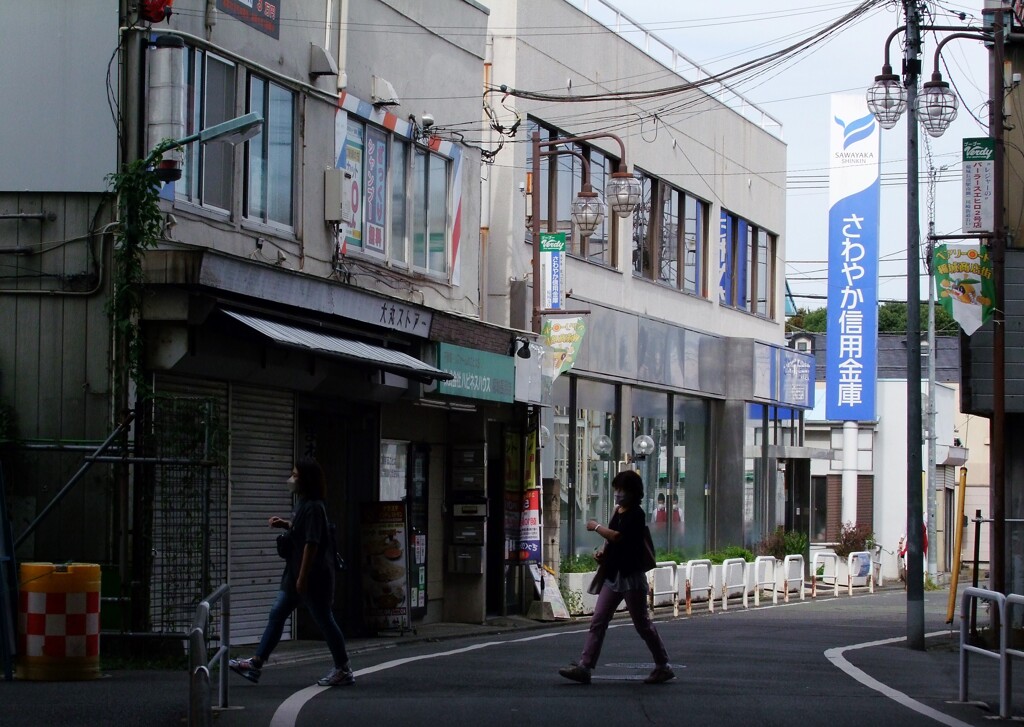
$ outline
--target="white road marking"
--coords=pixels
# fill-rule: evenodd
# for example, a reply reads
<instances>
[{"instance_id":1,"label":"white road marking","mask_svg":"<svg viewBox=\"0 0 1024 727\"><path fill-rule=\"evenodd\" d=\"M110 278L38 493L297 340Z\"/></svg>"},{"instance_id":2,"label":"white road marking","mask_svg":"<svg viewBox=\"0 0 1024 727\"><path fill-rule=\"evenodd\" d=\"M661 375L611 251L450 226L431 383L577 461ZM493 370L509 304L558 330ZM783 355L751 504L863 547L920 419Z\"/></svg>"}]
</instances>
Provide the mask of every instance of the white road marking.
<instances>
[{"instance_id":1,"label":"white road marking","mask_svg":"<svg viewBox=\"0 0 1024 727\"><path fill-rule=\"evenodd\" d=\"M844 656L843 652L905 641L905 637L893 638L857 644L829 649L824 652L825 657L841 670L865 686L910 709L950 727L971 727L968 724L925 705L871 677L861 670L850 663ZM928 633L926 637L948 634L947 631Z\"/></svg>"},{"instance_id":2,"label":"white road marking","mask_svg":"<svg viewBox=\"0 0 1024 727\"><path fill-rule=\"evenodd\" d=\"M447 651L392 660L354 671L356 678L397 667L413 662L460 654L497 645L526 642L541 639L587 632L588 628L569 631L547 632L542 634L503 641L490 641ZM303 706L316 696L332 687L322 687L313 685L293 694L278 707L271 721L270 727L294 727L299 713ZM624 624L613 624L608 628L616 628ZM343 689L347 687L333 687Z\"/></svg>"}]
</instances>

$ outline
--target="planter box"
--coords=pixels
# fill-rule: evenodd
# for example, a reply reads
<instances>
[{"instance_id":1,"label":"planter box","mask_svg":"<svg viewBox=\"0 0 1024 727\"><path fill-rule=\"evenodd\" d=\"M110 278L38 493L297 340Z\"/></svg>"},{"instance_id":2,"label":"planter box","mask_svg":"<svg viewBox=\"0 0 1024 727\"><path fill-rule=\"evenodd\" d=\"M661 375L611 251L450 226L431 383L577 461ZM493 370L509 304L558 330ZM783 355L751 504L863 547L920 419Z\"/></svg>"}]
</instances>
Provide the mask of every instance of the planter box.
<instances>
[{"instance_id":1,"label":"planter box","mask_svg":"<svg viewBox=\"0 0 1024 727\"><path fill-rule=\"evenodd\" d=\"M596 571L577 573L560 573L559 581L563 596L570 614L574 616L593 614L598 597L587 592L589 586L595 575ZM625 611L625 601L618 606L617 611ZM579 593L579 599L574 598L572 594Z\"/></svg>"}]
</instances>

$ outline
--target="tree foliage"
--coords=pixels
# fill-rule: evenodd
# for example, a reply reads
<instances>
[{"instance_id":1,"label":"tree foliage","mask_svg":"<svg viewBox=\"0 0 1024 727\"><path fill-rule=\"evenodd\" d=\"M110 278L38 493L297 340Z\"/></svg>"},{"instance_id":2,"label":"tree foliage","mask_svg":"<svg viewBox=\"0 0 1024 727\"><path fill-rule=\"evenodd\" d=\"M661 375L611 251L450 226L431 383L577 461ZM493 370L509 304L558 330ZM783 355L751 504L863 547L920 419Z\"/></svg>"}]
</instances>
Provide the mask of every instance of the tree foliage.
<instances>
[{"instance_id":1,"label":"tree foliage","mask_svg":"<svg viewBox=\"0 0 1024 727\"><path fill-rule=\"evenodd\" d=\"M907 333L907 306L906 302L890 301L880 305L878 313L878 329L880 333ZM827 308L809 310L801 308L787 320L787 332L798 332L825 333L827 328ZM960 329L958 325L942 305L935 304L935 335L944 336L956 335ZM922 304L920 311L920 327L922 331L927 331L928 311L927 304Z\"/></svg>"}]
</instances>

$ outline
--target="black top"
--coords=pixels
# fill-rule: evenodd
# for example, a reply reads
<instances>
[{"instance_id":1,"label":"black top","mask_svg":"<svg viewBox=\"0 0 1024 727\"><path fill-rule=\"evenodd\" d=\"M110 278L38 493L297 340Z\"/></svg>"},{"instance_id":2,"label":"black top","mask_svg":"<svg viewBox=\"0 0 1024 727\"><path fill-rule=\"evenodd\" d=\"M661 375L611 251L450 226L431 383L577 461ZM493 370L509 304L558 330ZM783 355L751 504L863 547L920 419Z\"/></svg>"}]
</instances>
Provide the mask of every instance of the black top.
<instances>
[{"instance_id":1,"label":"black top","mask_svg":"<svg viewBox=\"0 0 1024 727\"><path fill-rule=\"evenodd\" d=\"M282 581L282 588L294 590L301 566L304 548L307 543L317 544L317 554L308 576L308 587L310 591L333 591L334 568L329 567L326 555L329 549L328 524L325 505L322 500L314 500L300 499L292 518L291 537L293 545Z\"/></svg>"},{"instance_id":2,"label":"black top","mask_svg":"<svg viewBox=\"0 0 1024 727\"><path fill-rule=\"evenodd\" d=\"M646 516L640 507L634 506L622 513L616 510L607 527L620 533L620 538L615 542L609 541L605 547L603 560L606 578L614 580L621 571L622 576L643 572L642 562L644 547L644 530L646 526Z\"/></svg>"}]
</instances>

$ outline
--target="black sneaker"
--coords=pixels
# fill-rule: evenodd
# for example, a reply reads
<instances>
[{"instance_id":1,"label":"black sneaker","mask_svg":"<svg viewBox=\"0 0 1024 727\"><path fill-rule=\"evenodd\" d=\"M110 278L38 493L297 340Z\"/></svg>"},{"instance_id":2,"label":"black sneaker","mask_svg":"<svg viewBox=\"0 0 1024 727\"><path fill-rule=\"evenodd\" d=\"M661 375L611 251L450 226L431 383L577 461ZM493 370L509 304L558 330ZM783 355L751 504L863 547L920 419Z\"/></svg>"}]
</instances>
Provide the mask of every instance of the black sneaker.
<instances>
[{"instance_id":1,"label":"black sneaker","mask_svg":"<svg viewBox=\"0 0 1024 727\"><path fill-rule=\"evenodd\" d=\"M675 674L668 664L657 666L644 681L646 684L660 684L675 679Z\"/></svg>"},{"instance_id":2,"label":"black sneaker","mask_svg":"<svg viewBox=\"0 0 1024 727\"><path fill-rule=\"evenodd\" d=\"M249 681L253 683L258 683L261 672L261 667L256 664L255 659L251 657L246 659L230 659L228 665L230 669Z\"/></svg>"}]
</instances>

